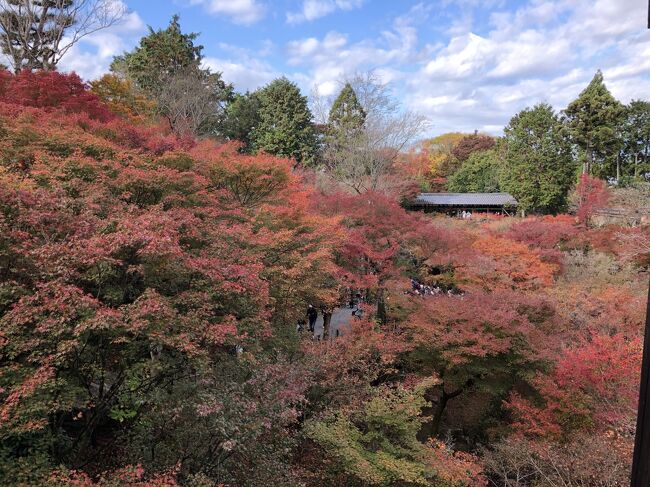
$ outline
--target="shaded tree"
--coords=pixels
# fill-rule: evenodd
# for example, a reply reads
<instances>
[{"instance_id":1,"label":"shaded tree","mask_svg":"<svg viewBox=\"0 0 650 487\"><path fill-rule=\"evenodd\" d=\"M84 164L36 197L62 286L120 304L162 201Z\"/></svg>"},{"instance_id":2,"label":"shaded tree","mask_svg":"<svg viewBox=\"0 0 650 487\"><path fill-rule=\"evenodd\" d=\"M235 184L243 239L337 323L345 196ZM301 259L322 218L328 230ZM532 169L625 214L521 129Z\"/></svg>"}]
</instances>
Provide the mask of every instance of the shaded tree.
<instances>
[{"instance_id":1,"label":"shaded tree","mask_svg":"<svg viewBox=\"0 0 650 487\"><path fill-rule=\"evenodd\" d=\"M355 92L350 83L346 83L334 102L329 112L327 133L328 139L332 139L332 143L345 143L346 140L354 138L362 132L366 117L365 111L359 102Z\"/></svg>"},{"instance_id":2,"label":"shaded tree","mask_svg":"<svg viewBox=\"0 0 650 487\"><path fill-rule=\"evenodd\" d=\"M232 94L232 86L225 83L219 73L212 73L207 70L188 67L162 79L160 88L156 97L158 112L166 118L172 130L177 133L182 134L217 136L225 116L224 112L225 104Z\"/></svg>"},{"instance_id":3,"label":"shaded tree","mask_svg":"<svg viewBox=\"0 0 650 487\"><path fill-rule=\"evenodd\" d=\"M464 136L453 148L451 152L454 157L461 163L467 160L470 156L473 153L490 149L494 147L496 143L495 139L488 135L475 133L473 134Z\"/></svg>"},{"instance_id":4,"label":"shaded tree","mask_svg":"<svg viewBox=\"0 0 650 487\"><path fill-rule=\"evenodd\" d=\"M500 189L500 174L503 163L500 155L497 150L491 149L486 151L474 152L449 179L447 190L455 192L498 192Z\"/></svg>"},{"instance_id":5,"label":"shaded tree","mask_svg":"<svg viewBox=\"0 0 650 487\"><path fill-rule=\"evenodd\" d=\"M439 178L447 178L453 174L458 168L458 164L455 160L454 151L461 142L468 134L457 132L445 133L423 142L423 149L428 153L431 164L432 176Z\"/></svg>"},{"instance_id":6,"label":"shaded tree","mask_svg":"<svg viewBox=\"0 0 650 487\"><path fill-rule=\"evenodd\" d=\"M428 384L424 382L411 390L384 387L377 391L372 398L357 410L327 417L320 421L313 421L307 424L306 431L307 436L322 447L334 463L329 477L347 485L360 482L364 485L378 486L397 485L431 486L444 484L471 487L480 487L484 485L481 469L471 455L455 453L442 443L434 441L424 444L418 441L416 435L423 421L421 410L426 404L424 392Z\"/></svg>"},{"instance_id":7,"label":"shaded tree","mask_svg":"<svg viewBox=\"0 0 650 487\"><path fill-rule=\"evenodd\" d=\"M179 15L174 15L167 28L155 31L149 26L149 33L141 39L139 45L131 51L115 57L111 65L111 71L129 77L135 84L137 88L154 95L162 88L161 84L162 80L188 68L198 69L202 58L202 52L203 46L194 44L199 34L195 33L184 34L181 29Z\"/></svg>"},{"instance_id":8,"label":"shaded tree","mask_svg":"<svg viewBox=\"0 0 650 487\"><path fill-rule=\"evenodd\" d=\"M252 136L255 129L260 124L260 101L256 92L252 93L248 92L244 94L235 94L233 98L227 105L225 109L224 118L220 126L219 131L223 136L230 140L235 140L243 142L242 151L247 152L251 152L252 148Z\"/></svg>"},{"instance_id":9,"label":"shaded tree","mask_svg":"<svg viewBox=\"0 0 650 487\"><path fill-rule=\"evenodd\" d=\"M515 115L504 130L505 159L502 176L502 187L517 199L522 210L546 213L557 213L566 209L568 193L575 180L576 167L572 155L571 145L559 118L549 104L539 104L532 108L528 108Z\"/></svg>"},{"instance_id":10,"label":"shaded tree","mask_svg":"<svg viewBox=\"0 0 650 487\"><path fill-rule=\"evenodd\" d=\"M0 97L4 102L34 107L43 108L49 111L61 111L65 113L84 113L94 119L107 120L113 117L108 108L96 94L89 91L86 84L75 73L65 74L54 71L32 71L24 70L13 76L7 71L0 71Z\"/></svg>"},{"instance_id":11,"label":"shaded tree","mask_svg":"<svg viewBox=\"0 0 650 487\"><path fill-rule=\"evenodd\" d=\"M133 121L140 121L151 119L156 111L156 105L154 101L135 88L131 80L109 73L96 80L89 83L92 93L96 94L109 108L115 114L128 118Z\"/></svg>"},{"instance_id":12,"label":"shaded tree","mask_svg":"<svg viewBox=\"0 0 650 487\"><path fill-rule=\"evenodd\" d=\"M627 158L629 163L633 168L631 172L635 177L639 176L640 169L649 170L648 166L650 154L650 102L642 100L632 100L626 107L623 125L623 138L624 136L623 156Z\"/></svg>"},{"instance_id":13,"label":"shaded tree","mask_svg":"<svg viewBox=\"0 0 650 487\"><path fill-rule=\"evenodd\" d=\"M404 355L405 367L414 373L439 377L439 381L426 389L424 397L432 403L422 410L427 418L419 435L424 439L434 437L440 433L446 411L452 400L456 401L474 391L480 391L492 400L499 400L512 389L517 382L525 380L530 371L544 366L539 347L545 338L529 319L515 294L510 291L504 291L499 294L475 293L465 299L461 306L455 297L439 297L427 299L410 319L406 328L412 339L410 351Z\"/></svg>"},{"instance_id":14,"label":"shaded tree","mask_svg":"<svg viewBox=\"0 0 650 487\"><path fill-rule=\"evenodd\" d=\"M592 177L583 172L576 188L577 216L582 223L588 223L590 218L594 215L595 212L605 206L609 199L609 192L604 181L600 179Z\"/></svg>"}]
</instances>

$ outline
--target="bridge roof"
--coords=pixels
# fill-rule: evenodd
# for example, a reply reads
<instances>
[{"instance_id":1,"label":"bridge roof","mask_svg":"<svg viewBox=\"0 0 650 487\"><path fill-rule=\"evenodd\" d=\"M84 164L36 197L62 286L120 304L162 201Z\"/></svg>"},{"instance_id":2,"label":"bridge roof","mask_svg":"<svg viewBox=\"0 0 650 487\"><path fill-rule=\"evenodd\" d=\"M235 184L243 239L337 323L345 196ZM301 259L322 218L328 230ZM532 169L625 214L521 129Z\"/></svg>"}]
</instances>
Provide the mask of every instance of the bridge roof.
<instances>
[{"instance_id":1,"label":"bridge roof","mask_svg":"<svg viewBox=\"0 0 650 487\"><path fill-rule=\"evenodd\" d=\"M461 207L484 206L518 206L517 200L508 193L421 193L412 203L416 206L457 206Z\"/></svg>"}]
</instances>

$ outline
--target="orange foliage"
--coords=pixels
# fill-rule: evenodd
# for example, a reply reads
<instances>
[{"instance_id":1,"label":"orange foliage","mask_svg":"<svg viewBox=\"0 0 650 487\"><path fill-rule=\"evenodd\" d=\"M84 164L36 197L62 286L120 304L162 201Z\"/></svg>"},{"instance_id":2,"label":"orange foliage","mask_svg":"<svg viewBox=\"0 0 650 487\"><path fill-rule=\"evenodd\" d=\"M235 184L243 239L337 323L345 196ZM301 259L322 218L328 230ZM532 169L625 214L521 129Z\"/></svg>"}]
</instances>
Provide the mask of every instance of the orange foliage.
<instances>
[{"instance_id":1,"label":"orange foliage","mask_svg":"<svg viewBox=\"0 0 650 487\"><path fill-rule=\"evenodd\" d=\"M526 245L502 238L484 236L477 239L472 246L478 253L474 262L470 262L464 270L465 277L472 283L486 289L495 290L501 288L531 290L550 285L554 276L559 270L557 265L543 261L538 250L532 250Z\"/></svg>"}]
</instances>

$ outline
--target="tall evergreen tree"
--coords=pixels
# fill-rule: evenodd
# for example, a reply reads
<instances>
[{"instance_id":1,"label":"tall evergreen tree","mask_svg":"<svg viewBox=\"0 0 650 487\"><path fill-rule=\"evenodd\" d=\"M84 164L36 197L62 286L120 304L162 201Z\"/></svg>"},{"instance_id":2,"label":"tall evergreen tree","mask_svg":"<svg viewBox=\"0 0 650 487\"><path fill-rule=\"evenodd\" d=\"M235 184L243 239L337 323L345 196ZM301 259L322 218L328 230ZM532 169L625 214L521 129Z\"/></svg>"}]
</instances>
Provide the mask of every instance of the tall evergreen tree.
<instances>
[{"instance_id":1,"label":"tall evergreen tree","mask_svg":"<svg viewBox=\"0 0 650 487\"><path fill-rule=\"evenodd\" d=\"M358 135L363 128L366 118L366 113L359 101L353 88L350 83L346 83L330 109L328 123L328 138L335 140L347 139Z\"/></svg>"},{"instance_id":2,"label":"tall evergreen tree","mask_svg":"<svg viewBox=\"0 0 650 487\"><path fill-rule=\"evenodd\" d=\"M318 145L316 134L307 100L301 93L297 85L283 77L275 80L265 87L259 90L256 95L259 99L259 124L252 132L251 137L253 149L257 151L263 151L274 155L291 158L305 165L313 164L316 157Z\"/></svg>"},{"instance_id":3,"label":"tall evergreen tree","mask_svg":"<svg viewBox=\"0 0 650 487\"><path fill-rule=\"evenodd\" d=\"M602 163L615 156L621 144L620 127L624 111L623 105L613 96L604 83L602 72L598 70L591 82L580 94L577 99L570 103L564 112L566 117L572 138L584 153L583 172L588 173L592 170L594 163Z\"/></svg>"},{"instance_id":4,"label":"tall evergreen tree","mask_svg":"<svg viewBox=\"0 0 650 487\"><path fill-rule=\"evenodd\" d=\"M183 33L179 21L179 17L175 14L167 28L155 31L150 26L149 34L141 39L139 46L132 51L115 58L111 66L111 70L121 74L134 82L136 88L156 100L159 113L167 119L172 129L177 132L211 136L216 135L223 120L225 103L232 98L232 86L223 81L220 74L201 67L203 46L194 44L198 34L194 33Z\"/></svg>"},{"instance_id":5,"label":"tall evergreen tree","mask_svg":"<svg viewBox=\"0 0 650 487\"><path fill-rule=\"evenodd\" d=\"M174 15L167 28L155 31L149 26L149 33L140 40L140 45L133 50L115 58L111 65L111 70L128 76L142 90L154 94L161 90L161 80L190 68L198 69L202 58L202 46L194 43L198 36L197 32L185 34L181 30L178 15Z\"/></svg>"},{"instance_id":6,"label":"tall evergreen tree","mask_svg":"<svg viewBox=\"0 0 650 487\"><path fill-rule=\"evenodd\" d=\"M571 145L561 121L549 104L539 104L531 108L525 109L513 117L504 130L505 154L505 161L501 178L502 188L517 198L523 210L550 213L556 213L566 208L568 192L575 180L576 167L573 160Z\"/></svg>"}]
</instances>

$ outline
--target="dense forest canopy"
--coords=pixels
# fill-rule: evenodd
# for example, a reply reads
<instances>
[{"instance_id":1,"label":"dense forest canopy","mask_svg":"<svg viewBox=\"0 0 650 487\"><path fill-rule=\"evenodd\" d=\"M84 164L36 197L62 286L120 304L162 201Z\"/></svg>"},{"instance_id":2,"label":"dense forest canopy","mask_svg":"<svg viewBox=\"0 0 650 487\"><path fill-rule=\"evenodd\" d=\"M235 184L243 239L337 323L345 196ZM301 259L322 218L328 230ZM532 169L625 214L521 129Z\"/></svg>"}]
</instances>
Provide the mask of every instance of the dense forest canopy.
<instances>
[{"instance_id":1,"label":"dense forest canopy","mask_svg":"<svg viewBox=\"0 0 650 487\"><path fill-rule=\"evenodd\" d=\"M625 107L608 92L601 72L562 113L542 103L514 115L500 138L478 133L451 133L418 142L426 121L398 106L388 86L372 73L346 79L317 124L308 98L286 77L253 92L237 93L220 75L204 68L196 34L184 34L176 16L165 30L150 31L135 49L116 58L110 74L86 84L77 75L44 68L0 73L0 475L3 485L102 486L405 486L456 487L624 486L628 482L635 426L650 245L647 216L637 210L650 204L648 146L650 139L648 102L637 99ZM403 204L420 190L507 191L517 197L527 217L479 214L463 219L409 212ZM634 220L602 221L612 205Z\"/></svg>"}]
</instances>

